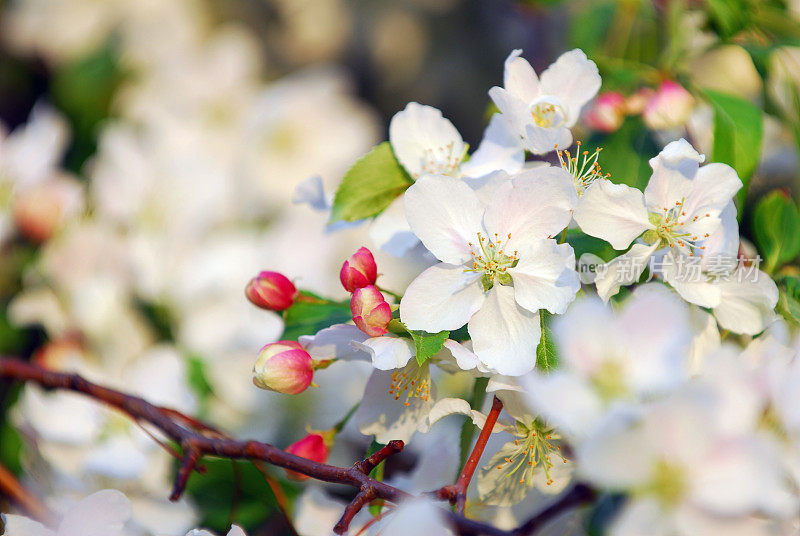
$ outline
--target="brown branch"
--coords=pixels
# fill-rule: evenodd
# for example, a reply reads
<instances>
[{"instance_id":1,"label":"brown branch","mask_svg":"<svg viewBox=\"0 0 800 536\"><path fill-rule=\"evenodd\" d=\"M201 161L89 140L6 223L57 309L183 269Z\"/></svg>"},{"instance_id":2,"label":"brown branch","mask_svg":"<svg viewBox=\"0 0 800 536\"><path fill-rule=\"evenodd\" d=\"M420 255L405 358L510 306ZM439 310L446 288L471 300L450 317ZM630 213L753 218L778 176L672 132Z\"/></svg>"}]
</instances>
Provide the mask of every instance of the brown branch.
<instances>
[{"instance_id":1,"label":"brown branch","mask_svg":"<svg viewBox=\"0 0 800 536\"><path fill-rule=\"evenodd\" d=\"M463 514L466 501L466 492L497 420L503 407L503 403L496 395L493 400L492 407L482 430L470 455L465 463L464 467L455 485L445 486L435 491L434 495L443 500L448 500L451 504L455 504L457 508L457 512Z\"/></svg>"},{"instance_id":2,"label":"brown branch","mask_svg":"<svg viewBox=\"0 0 800 536\"><path fill-rule=\"evenodd\" d=\"M20 508L29 516L47 525L53 526L55 518L52 512L20 483L18 479L9 471L4 466L0 465L0 494L6 496L9 500Z\"/></svg>"},{"instance_id":3,"label":"brown branch","mask_svg":"<svg viewBox=\"0 0 800 536\"><path fill-rule=\"evenodd\" d=\"M170 499L177 500L186 488L186 482L200 459L204 456L264 462L326 482L351 485L360 491L346 509L339 523L349 523L359 510L375 498L397 503L412 496L404 491L369 477L369 471L389 456L402 450L403 441L394 441L371 456L349 467L341 467L315 462L287 452L267 443L249 440L237 441L196 420L169 409L158 407L141 398L93 383L78 375L51 371L18 359L0 358L0 378L35 383L46 389L61 389L80 393L121 411L137 421L149 423L178 444L184 452ZM473 536L526 536L533 533L540 525L564 510L587 501L586 490L573 491L514 531L506 531L453 512L441 512L459 534ZM462 486L465 493L503 404L496 398L477 443L456 484Z\"/></svg>"}]
</instances>

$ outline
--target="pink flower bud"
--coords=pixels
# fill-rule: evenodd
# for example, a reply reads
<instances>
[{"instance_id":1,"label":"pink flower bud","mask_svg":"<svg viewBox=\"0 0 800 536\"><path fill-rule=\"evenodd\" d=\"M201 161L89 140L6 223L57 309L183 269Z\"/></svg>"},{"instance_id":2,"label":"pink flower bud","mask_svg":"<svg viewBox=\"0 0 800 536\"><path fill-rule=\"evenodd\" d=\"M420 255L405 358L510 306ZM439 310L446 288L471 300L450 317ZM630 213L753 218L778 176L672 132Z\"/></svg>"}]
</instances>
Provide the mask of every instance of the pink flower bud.
<instances>
[{"instance_id":1,"label":"pink flower bud","mask_svg":"<svg viewBox=\"0 0 800 536\"><path fill-rule=\"evenodd\" d=\"M391 308L379 290L373 285L369 285L355 290L352 296L350 304L353 320L357 327L367 334L373 337L384 335L388 332L387 326L392 316Z\"/></svg>"},{"instance_id":2,"label":"pink flower bud","mask_svg":"<svg viewBox=\"0 0 800 536\"><path fill-rule=\"evenodd\" d=\"M607 92L598 96L585 116L585 122L591 128L598 131L608 133L618 130L622 124L624 120L626 112L626 100L624 96L617 92Z\"/></svg>"},{"instance_id":3,"label":"pink flower bud","mask_svg":"<svg viewBox=\"0 0 800 536\"><path fill-rule=\"evenodd\" d=\"M648 102L643 113L644 122L650 129L659 130L681 127L686 123L694 107L694 99L690 93L674 81L666 81L661 84L656 93Z\"/></svg>"},{"instance_id":4,"label":"pink flower bud","mask_svg":"<svg viewBox=\"0 0 800 536\"><path fill-rule=\"evenodd\" d=\"M290 453L316 462L323 463L327 461L329 453L329 439L318 433L311 433L286 448L285 451ZM287 470L287 476L295 480L306 480L308 476L291 470Z\"/></svg>"},{"instance_id":5,"label":"pink flower bud","mask_svg":"<svg viewBox=\"0 0 800 536\"><path fill-rule=\"evenodd\" d=\"M282 311L290 307L293 303L298 293L296 288L292 282L286 277L278 272L262 271L259 275L251 280L248 284L245 290L246 296L251 303L263 309L278 311Z\"/></svg>"},{"instance_id":6,"label":"pink flower bud","mask_svg":"<svg viewBox=\"0 0 800 536\"><path fill-rule=\"evenodd\" d=\"M263 347L253 367L253 383L260 388L287 394L297 394L303 392L312 383L314 371L313 361L309 353L304 350L300 344L294 341L280 341Z\"/></svg>"},{"instance_id":7,"label":"pink flower bud","mask_svg":"<svg viewBox=\"0 0 800 536\"><path fill-rule=\"evenodd\" d=\"M340 272L340 280L344 288L351 293L357 289L374 284L377 278L377 267L373 255L369 249L362 247L344 262Z\"/></svg>"}]
</instances>

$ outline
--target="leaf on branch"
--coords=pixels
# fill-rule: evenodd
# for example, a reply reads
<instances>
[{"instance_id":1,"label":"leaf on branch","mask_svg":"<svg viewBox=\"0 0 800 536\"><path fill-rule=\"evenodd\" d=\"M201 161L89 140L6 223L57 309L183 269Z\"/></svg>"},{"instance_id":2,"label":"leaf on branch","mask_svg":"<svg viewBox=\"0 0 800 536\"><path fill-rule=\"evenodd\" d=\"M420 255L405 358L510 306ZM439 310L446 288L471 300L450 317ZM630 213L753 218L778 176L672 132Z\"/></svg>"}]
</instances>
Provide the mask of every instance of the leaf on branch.
<instances>
[{"instance_id":1,"label":"leaf on branch","mask_svg":"<svg viewBox=\"0 0 800 536\"><path fill-rule=\"evenodd\" d=\"M558 368L559 362L555 347L553 333L549 326L549 320L552 315L545 310L540 310L541 338L536 353L536 368L546 373L554 370Z\"/></svg>"},{"instance_id":2,"label":"leaf on branch","mask_svg":"<svg viewBox=\"0 0 800 536\"><path fill-rule=\"evenodd\" d=\"M415 344L417 362L421 365L440 351L444 342L449 337L449 331L443 331L433 334L422 331L416 331L408 330Z\"/></svg>"},{"instance_id":3,"label":"leaf on branch","mask_svg":"<svg viewBox=\"0 0 800 536\"><path fill-rule=\"evenodd\" d=\"M797 257L800 252L800 213L796 204L784 191L776 190L760 199L755 209L753 220L755 239L760 251L765 257L765 269L769 274L775 269Z\"/></svg>"},{"instance_id":4,"label":"leaf on branch","mask_svg":"<svg viewBox=\"0 0 800 536\"><path fill-rule=\"evenodd\" d=\"M319 331L335 324L344 323L352 319L352 313L348 302L331 302L322 300L318 303L299 301L295 302L286 312L284 317L285 325L283 339L288 340L295 340L302 335L312 335ZM311 293L301 291L305 296L319 297Z\"/></svg>"},{"instance_id":5,"label":"leaf on branch","mask_svg":"<svg viewBox=\"0 0 800 536\"><path fill-rule=\"evenodd\" d=\"M761 110L749 101L733 95L713 90L706 90L705 94L714 110L714 143L712 161L728 164L735 169L744 184L737 197L740 216L750 181L760 159L763 139L763 119Z\"/></svg>"},{"instance_id":6,"label":"leaf on branch","mask_svg":"<svg viewBox=\"0 0 800 536\"><path fill-rule=\"evenodd\" d=\"M336 192L330 218L330 223L338 221L353 221L377 215L387 207L411 185L413 181L397 160L388 141L373 147L370 152L355 163L345 175Z\"/></svg>"}]
</instances>

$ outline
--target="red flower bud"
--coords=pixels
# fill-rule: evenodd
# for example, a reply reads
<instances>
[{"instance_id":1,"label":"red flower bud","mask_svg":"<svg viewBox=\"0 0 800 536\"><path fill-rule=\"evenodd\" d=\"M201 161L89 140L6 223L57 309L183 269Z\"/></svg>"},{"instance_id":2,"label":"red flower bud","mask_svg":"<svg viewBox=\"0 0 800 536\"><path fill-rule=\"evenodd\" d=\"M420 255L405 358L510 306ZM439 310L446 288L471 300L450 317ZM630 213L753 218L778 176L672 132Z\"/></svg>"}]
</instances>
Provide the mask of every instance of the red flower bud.
<instances>
[{"instance_id":1,"label":"red flower bud","mask_svg":"<svg viewBox=\"0 0 800 536\"><path fill-rule=\"evenodd\" d=\"M327 461L329 453L329 443L330 439L328 439L319 433L311 433L300 440L290 445L285 450L290 453L316 462L323 463ZM287 470L287 476L295 480L305 480L309 476L293 471Z\"/></svg>"},{"instance_id":2,"label":"red flower bud","mask_svg":"<svg viewBox=\"0 0 800 536\"><path fill-rule=\"evenodd\" d=\"M357 289L374 284L377 278L377 267L373 255L369 249L362 247L344 262L340 272L340 280L344 288L351 293Z\"/></svg>"},{"instance_id":3,"label":"red flower bud","mask_svg":"<svg viewBox=\"0 0 800 536\"><path fill-rule=\"evenodd\" d=\"M281 341L264 346L260 352L253 369L253 383L260 388L287 394L299 394L309 387L312 383L314 371L313 360L309 354L300 344L294 341Z\"/></svg>"},{"instance_id":4,"label":"red flower bud","mask_svg":"<svg viewBox=\"0 0 800 536\"><path fill-rule=\"evenodd\" d=\"M586 124L591 128L598 131L608 133L618 130L622 124L624 120L626 112L626 100L624 96L616 92L607 92L598 96L586 114L585 119Z\"/></svg>"},{"instance_id":5,"label":"red flower bud","mask_svg":"<svg viewBox=\"0 0 800 536\"><path fill-rule=\"evenodd\" d=\"M293 303L298 293L296 288L292 282L286 277L278 272L262 271L259 275L251 280L245 289L245 293L249 301L260 308L275 311L282 311L290 307Z\"/></svg>"},{"instance_id":6,"label":"red flower bud","mask_svg":"<svg viewBox=\"0 0 800 536\"><path fill-rule=\"evenodd\" d=\"M353 320L357 327L367 334L373 337L384 335L388 332L387 326L392 316L392 312L391 308L379 290L373 285L369 285L355 290L352 296L350 304Z\"/></svg>"}]
</instances>

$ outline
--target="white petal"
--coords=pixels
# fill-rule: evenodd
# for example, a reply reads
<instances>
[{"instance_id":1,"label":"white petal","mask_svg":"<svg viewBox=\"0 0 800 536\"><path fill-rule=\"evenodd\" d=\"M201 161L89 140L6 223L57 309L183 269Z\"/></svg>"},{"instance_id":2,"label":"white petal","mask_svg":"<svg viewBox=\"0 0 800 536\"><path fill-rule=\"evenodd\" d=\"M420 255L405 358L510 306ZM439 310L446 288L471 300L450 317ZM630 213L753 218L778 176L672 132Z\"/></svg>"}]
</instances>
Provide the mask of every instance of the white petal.
<instances>
[{"instance_id":1,"label":"white petal","mask_svg":"<svg viewBox=\"0 0 800 536\"><path fill-rule=\"evenodd\" d=\"M577 195L567 172L559 168L549 166L532 169L516 175L512 181L499 187L486 210L484 217L484 224L491 240L495 232L503 242L502 247L510 252L516 249L520 250L540 239L551 238L564 229L568 225L571 218L571 211L577 201Z\"/></svg>"},{"instance_id":2,"label":"white petal","mask_svg":"<svg viewBox=\"0 0 800 536\"><path fill-rule=\"evenodd\" d=\"M659 246L658 242L651 245L641 244L634 244L628 252L613 259L608 263L597 268L597 275L595 283L599 296L605 301L618 293L620 287L630 285L636 282L647 267L652 256L657 250Z\"/></svg>"},{"instance_id":3,"label":"white petal","mask_svg":"<svg viewBox=\"0 0 800 536\"><path fill-rule=\"evenodd\" d=\"M412 282L406 290L400 304L401 319L409 329L426 331L434 333L444 330L454 330L464 325L481 306L485 298L479 275L473 272L465 272L464 267L441 263L427 269Z\"/></svg>"},{"instance_id":4,"label":"white petal","mask_svg":"<svg viewBox=\"0 0 800 536\"><path fill-rule=\"evenodd\" d=\"M512 94L524 101L530 102L539 96L539 80L534 70L528 61L521 57L522 49L515 49L509 54L504 63L504 88Z\"/></svg>"},{"instance_id":5,"label":"white petal","mask_svg":"<svg viewBox=\"0 0 800 536\"><path fill-rule=\"evenodd\" d=\"M316 211L328 211L331 207L330 202L325 192L322 180L319 175L314 175L298 184L294 191L292 198L292 204L307 204Z\"/></svg>"},{"instance_id":6,"label":"white petal","mask_svg":"<svg viewBox=\"0 0 800 536\"><path fill-rule=\"evenodd\" d=\"M322 330L311 336L301 336L297 340L313 358L319 360L340 359L348 361L355 360L366 360L370 358L370 354L353 346L352 342L363 342L370 337L353 324L338 324Z\"/></svg>"},{"instance_id":7,"label":"white petal","mask_svg":"<svg viewBox=\"0 0 800 536\"><path fill-rule=\"evenodd\" d=\"M650 166L654 171L644 193L646 202L651 211L658 212L665 208L670 209L678 202L688 197L693 188L691 181L698 172L699 164L705 159L684 138L670 143L655 157L650 160Z\"/></svg>"},{"instance_id":8,"label":"white petal","mask_svg":"<svg viewBox=\"0 0 800 536\"><path fill-rule=\"evenodd\" d=\"M563 54L541 74L541 93L558 97L564 105L567 113L566 126L570 127L575 124L580 115L581 108L595 96L601 87L601 80L596 64L587 58L584 52L578 49L574 49Z\"/></svg>"},{"instance_id":9,"label":"white petal","mask_svg":"<svg viewBox=\"0 0 800 536\"><path fill-rule=\"evenodd\" d=\"M681 296L684 300L702 307L714 307L719 305L722 293L721 288L700 271L700 264L699 259L680 255L674 255L670 252L662 259L659 272L667 283L671 285Z\"/></svg>"},{"instance_id":10,"label":"white petal","mask_svg":"<svg viewBox=\"0 0 800 536\"><path fill-rule=\"evenodd\" d=\"M529 122L531 118L530 109L530 103L514 95L505 89L498 87L492 87L488 93L490 97L501 113L503 119L507 121L512 131L516 134L521 137L525 136L526 130L526 126Z\"/></svg>"},{"instance_id":11,"label":"white petal","mask_svg":"<svg viewBox=\"0 0 800 536\"><path fill-rule=\"evenodd\" d=\"M467 401L459 398L445 398L436 402L426 419L420 424L419 431L423 433L429 432L433 425L440 420L451 415L463 415L469 417L478 428L483 429L487 417L479 411L472 409ZM496 433L508 429L505 425L498 423L493 428L492 433Z\"/></svg>"},{"instance_id":12,"label":"white petal","mask_svg":"<svg viewBox=\"0 0 800 536\"><path fill-rule=\"evenodd\" d=\"M389 393L392 382L392 371L375 370L368 380L362 401L354 417L360 432L366 435L376 435L376 441L384 444L394 439L398 439L407 442L417 430L419 425L429 413L433 405L433 395L426 400L416 397L409 399L407 407L405 395L397 400Z\"/></svg>"},{"instance_id":13,"label":"white petal","mask_svg":"<svg viewBox=\"0 0 800 536\"><path fill-rule=\"evenodd\" d=\"M710 163L698 169L697 173L691 185L692 189L684 203L684 208L687 214L695 214L713 211L718 212L723 210L730 202L743 185L736 172L732 167L721 163Z\"/></svg>"},{"instance_id":14,"label":"white petal","mask_svg":"<svg viewBox=\"0 0 800 536\"><path fill-rule=\"evenodd\" d=\"M488 370L485 366L472 351L456 341L450 339L446 339L443 344L443 348L447 349L453 357L458 366L461 370L470 370L477 369L482 372L487 372Z\"/></svg>"},{"instance_id":15,"label":"white petal","mask_svg":"<svg viewBox=\"0 0 800 536\"><path fill-rule=\"evenodd\" d=\"M246 534L242 528L236 525L232 525L227 535L228 536L246 536Z\"/></svg>"},{"instance_id":16,"label":"white petal","mask_svg":"<svg viewBox=\"0 0 800 536\"><path fill-rule=\"evenodd\" d=\"M396 257L401 257L418 244L419 240L411 229L406 218L404 196L402 195L397 198L383 211L374 218L369 227L369 238L376 247Z\"/></svg>"},{"instance_id":17,"label":"white petal","mask_svg":"<svg viewBox=\"0 0 800 536\"><path fill-rule=\"evenodd\" d=\"M363 342L353 342L353 346L369 353L372 359L373 366L377 369L382 370L391 370L404 367L415 354L415 350L413 342L409 338L384 336L380 337L369 338Z\"/></svg>"},{"instance_id":18,"label":"white petal","mask_svg":"<svg viewBox=\"0 0 800 536\"><path fill-rule=\"evenodd\" d=\"M499 285L495 285L489 292L485 303L469 322L468 330L473 342L473 350L485 364L501 374L513 376L525 374L534 368L536 361L536 351L541 333L539 314L528 311L520 307L515 301L513 288Z\"/></svg>"},{"instance_id":19,"label":"white petal","mask_svg":"<svg viewBox=\"0 0 800 536\"><path fill-rule=\"evenodd\" d=\"M565 127L559 127L547 128L528 123L525 127L525 134L523 139L526 149L536 155L546 154L557 149L561 149L566 148L572 145L573 138L569 129Z\"/></svg>"},{"instance_id":20,"label":"white petal","mask_svg":"<svg viewBox=\"0 0 800 536\"><path fill-rule=\"evenodd\" d=\"M72 508L61 521L57 536L121 536L124 525L130 517L132 510L130 500L120 491L107 489L97 492L83 499Z\"/></svg>"},{"instance_id":21,"label":"white petal","mask_svg":"<svg viewBox=\"0 0 800 536\"><path fill-rule=\"evenodd\" d=\"M441 110L411 101L404 110L395 114L390 123L389 138L394 153L400 163L414 179L426 173L448 173L449 166L457 167L466 151L466 147L461 136L451 122L442 116Z\"/></svg>"},{"instance_id":22,"label":"white petal","mask_svg":"<svg viewBox=\"0 0 800 536\"><path fill-rule=\"evenodd\" d=\"M404 203L407 221L415 234L431 252L440 260L452 264L461 264L472 257L471 249L468 243L477 241L477 235L482 229L481 221L483 214L483 209L475 192L464 182L455 178L437 175L427 175L420 179L405 192Z\"/></svg>"},{"instance_id":23,"label":"white petal","mask_svg":"<svg viewBox=\"0 0 800 536\"><path fill-rule=\"evenodd\" d=\"M509 122L500 114L494 114L484 132L483 139L477 149L471 156L469 160L461 165L461 171L464 176L479 177L500 170L510 173L516 173L522 169L525 158L524 150L518 135L512 131Z\"/></svg>"},{"instance_id":24,"label":"white petal","mask_svg":"<svg viewBox=\"0 0 800 536\"><path fill-rule=\"evenodd\" d=\"M563 432L573 438L582 438L588 434L601 416L603 411L603 406L594 389L586 382L574 375L558 372L546 375L539 374L534 372L521 378L521 382L526 389L525 395L531 406L550 423L556 426Z\"/></svg>"},{"instance_id":25,"label":"white petal","mask_svg":"<svg viewBox=\"0 0 800 536\"><path fill-rule=\"evenodd\" d=\"M621 250L627 248L634 239L648 229L654 228L650 222L642 193L637 189L624 185L615 184L605 178L594 182L584 194L574 213L575 221L585 233L608 241L616 249Z\"/></svg>"},{"instance_id":26,"label":"white petal","mask_svg":"<svg viewBox=\"0 0 800 536\"><path fill-rule=\"evenodd\" d=\"M386 524L380 532L381 536L407 536L411 533L415 536L452 536L452 532L447 524L443 510L430 500L423 498L413 498L399 505L388 518Z\"/></svg>"},{"instance_id":27,"label":"white petal","mask_svg":"<svg viewBox=\"0 0 800 536\"><path fill-rule=\"evenodd\" d=\"M559 244L553 239L537 241L529 250L521 252L518 265L508 270L512 277L515 297L518 304L530 311L545 309L554 314L563 314L574 299L581 285L575 267L574 251L569 244Z\"/></svg>"},{"instance_id":28,"label":"white petal","mask_svg":"<svg viewBox=\"0 0 800 536\"><path fill-rule=\"evenodd\" d=\"M40 523L19 515L7 514L0 514L5 528L4 536L55 536L55 533Z\"/></svg>"},{"instance_id":29,"label":"white petal","mask_svg":"<svg viewBox=\"0 0 800 536\"><path fill-rule=\"evenodd\" d=\"M755 335L767 327L776 317L774 310L778 299L778 291L776 285L766 273L753 269L751 275L748 267L742 267L719 283L722 290L722 294L719 306L713 308L713 313L721 327L740 334Z\"/></svg>"}]
</instances>

